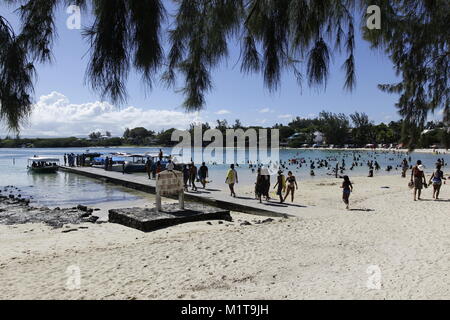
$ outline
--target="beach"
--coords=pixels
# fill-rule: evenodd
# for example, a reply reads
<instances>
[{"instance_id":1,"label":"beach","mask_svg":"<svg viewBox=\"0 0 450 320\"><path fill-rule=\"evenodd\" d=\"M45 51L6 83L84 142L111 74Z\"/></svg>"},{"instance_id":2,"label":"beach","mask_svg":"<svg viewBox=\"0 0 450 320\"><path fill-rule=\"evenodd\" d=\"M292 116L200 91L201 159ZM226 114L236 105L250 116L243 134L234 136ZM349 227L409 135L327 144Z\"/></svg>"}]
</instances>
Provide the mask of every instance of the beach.
<instances>
[{"instance_id":1,"label":"beach","mask_svg":"<svg viewBox=\"0 0 450 320\"><path fill-rule=\"evenodd\" d=\"M42 224L0 225L0 240L2 247L0 258L1 299L450 299L450 235L450 186L443 185L440 202L432 200L432 189L426 189L420 202L413 202L412 191L406 186L409 180L392 175L372 178L358 177L352 179L355 189L350 199L351 211L345 210L342 201L341 180L330 178L300 181L296 197L296 214L288 219L278 218L261 223L268 218L232 212L233 223L213 221L192 223L146 233L111 223L70 225L56 230ZM78 288L70 287L68 270L79 269L80 281ZM237 195L253 196L253 185L236 187ZM130 201L114 205L128 207L146 204Z\"/></svg>"}]
</instances>

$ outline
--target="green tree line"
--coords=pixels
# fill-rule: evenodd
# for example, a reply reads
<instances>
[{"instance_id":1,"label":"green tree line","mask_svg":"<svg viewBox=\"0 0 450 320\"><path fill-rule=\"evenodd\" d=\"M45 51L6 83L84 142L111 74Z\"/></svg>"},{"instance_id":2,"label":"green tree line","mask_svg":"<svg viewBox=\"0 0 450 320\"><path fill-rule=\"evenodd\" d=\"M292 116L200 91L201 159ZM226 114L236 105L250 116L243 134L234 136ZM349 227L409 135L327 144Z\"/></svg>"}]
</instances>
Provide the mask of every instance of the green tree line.
<instances>
[{"instance_id":1,"label":"green tree line","mask_svg":"<svg viewBox=\"0 0 450 320\"><path fill-rule=\"evenodd\" d=\"M276 124L272 127L250 126L244 126L239 119L230 125L227 120L217 120L215 124L203 123L192 124L188 130L193 138L195 126L201 126L203 134L207 129L218 129L222 133L225 146L227 130L232 129L255 130L259 136L259 129L268 129L268 142L270 147L270 129L279 129L280 143L285 146L296 148L306 144L312 146L315 142L315 137L318 132L323 136L325 144L338 146L349 145L362 148L368 144L397 144L401 143L403 120L374 124L365 113L356 112L348 115L323 111L317 117L308 119L297 117L287 124ZM34 147L39 148L89 147L114 146L173 146L179 142L172 140L172 134L177 129L173 128L157 132L141 127L131 129L127 128L124 132L122 137L112 137L109 132L104 139L100 133L93 132L89 135L89 139L82 139L74 137L65 138L29 139L21 139L20 137L0 139L0 148ZM444 122L438 122L430 121L424 126L425 130L418 133L419 139L415 147L420 148L427 148L433 145L444 145L449 142L450 136L446 129ZM203 141L204 146L208 145L210 141Z\"/></svg>"}]
</instances>

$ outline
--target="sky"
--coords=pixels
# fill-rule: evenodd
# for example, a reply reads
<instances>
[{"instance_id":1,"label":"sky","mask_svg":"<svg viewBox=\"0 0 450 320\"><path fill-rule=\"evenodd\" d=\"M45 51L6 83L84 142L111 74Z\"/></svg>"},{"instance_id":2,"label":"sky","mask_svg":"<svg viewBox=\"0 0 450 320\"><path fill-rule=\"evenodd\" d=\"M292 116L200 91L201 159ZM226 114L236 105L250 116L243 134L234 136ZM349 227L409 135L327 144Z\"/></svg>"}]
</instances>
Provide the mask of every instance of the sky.
<instances>
[{"instance_id":1,"label":"sky","mask_svg":"<svg viewBox=\"0 0 450 320\"><path fill-rule=\"evenodd\" d=\"M53 63L36 66L38 75L35 85L35 104L32 115L22 127L21 136L38 137L86 136L93 131L110 131L115 136L121 136L125 128L140 126L156 131L173 127L181 129L188 127L191 122L198 121L214 123L218 119L226 119L232 124L237 118L245 125L255 125L270 126L276 123L289 123L291 119L297 116L308 118L315 117L323 110L349 114L357 111L367 113L375 123L388 122L399 119L395 106L398 96L381 92L376 88L379 83L393 83L397 81L391 62L383 52L371 50L368 44L359 35L356 44L357 87L353 92L344 91L343 86L345 75L341 67L345 59L337 53L331 65L330 76L326 91L308 87L306 82L301 89L292 74L283 74L281 86L276 92L269 92L264 86L262 74L246 75L240 73L239 46L234 44L230 47L230 58L212 73L213 90L206 95L206 107L201 112L189 114L182 109L183 95L177 92L183 81L179 79L177 88L167 89L157 81L150 93L143 87L140 75L131 72L127 86L129 97L124 105L118 106L104 100L85 83L85 71L89 57L87 41L81 36L82 30L69 30L66 26L66 21L70 16L61 7L56 16L57 39L53 48ZM17 15L13 13L15 7L0 4L0 14L8 19L17 31L19 27ZM92 18L85 14L81 16L83 26L88 26ZM0 137L8 133L4 125L0 123Z\"/></svg>"}]
</instances>

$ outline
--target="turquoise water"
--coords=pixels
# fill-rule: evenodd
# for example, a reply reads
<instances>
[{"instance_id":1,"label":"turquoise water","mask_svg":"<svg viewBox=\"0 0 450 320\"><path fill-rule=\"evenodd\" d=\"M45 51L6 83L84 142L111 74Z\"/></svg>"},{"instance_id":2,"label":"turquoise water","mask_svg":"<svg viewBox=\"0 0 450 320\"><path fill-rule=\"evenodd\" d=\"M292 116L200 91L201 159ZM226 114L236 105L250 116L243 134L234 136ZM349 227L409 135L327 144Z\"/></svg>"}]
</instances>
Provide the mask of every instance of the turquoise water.
<instances>
[{"instance_id":1,"label":"turquoise water","mask_svg":"<svg viewBox=\"0 0 450 320\"><path fill-rule=\"evenodd\" d=\"M103 202L133 200L139 197L136 193L125 188L101 182L97 180L62 172L54 174L30 174L26 168L28 158L36 155L58 157L62 160L65 153L86 153L86 148L68 148L66 149L0 149L0 185L1 189L9 185L13 185L19 188L22 196L27 197L33 197L32 201L35 205L56 206L68 207L79 204L93 204ZM300 168L296 165L287 165L285 170L292 170L299 180L306 179L311 179L309 162L321 159L328 159L331 168L344 159L348 168L351 164L355 155L361 159L357 162L363 163L362 167L355 167L353 171L348 170L344 173L353 176L361 176L369 174L366 164L367 160L375 160L380 164L381 170L374 175L400 174L400 170L395 170L406 154L387 152L366 152L315 150L280 150L280 159L282 163L294 158L299 159L303 158L307 163ZM228 165L209 165L210 171L211 188L224 188L225 175ZM438 155L413 153L411 157L414 163L420 158L428 169L432 169L438 158L444 158L445 162L450 164L450 155ZM91 152L107 153L116 152L136 153L157 152L160 148L90 148ZM249 184L255 182L255 175L246 164L237 168L241 184ZM324 168L320 169L316 168L314 179L319 179L332 174L331 170ZM389 173L385 170L388 165L394 166L394 170ZM164 153L171 153L171 148L163 148Z\"/></svg>"}]
</instances>

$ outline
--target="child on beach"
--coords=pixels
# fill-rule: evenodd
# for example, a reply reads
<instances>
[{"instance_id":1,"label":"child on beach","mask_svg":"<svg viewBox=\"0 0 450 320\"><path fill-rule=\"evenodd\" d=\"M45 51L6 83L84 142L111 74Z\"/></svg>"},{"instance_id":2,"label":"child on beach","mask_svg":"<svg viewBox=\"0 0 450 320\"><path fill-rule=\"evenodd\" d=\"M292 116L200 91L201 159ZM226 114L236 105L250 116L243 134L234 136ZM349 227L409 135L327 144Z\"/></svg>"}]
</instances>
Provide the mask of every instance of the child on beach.
<instances>
[{"instance_id":1,"label":"child on beach","mask_svg":"<svg viewBox=\"0 0 450 320\"><path fill-rule=\"evenodd\" d=\"M349 199L350 195L353 191L353 186L348 176L344 176L344 180L343 183L341 187L343 190L343 200L346 205L346 209L349 210Z\"/></svg>"}]
</instances>

